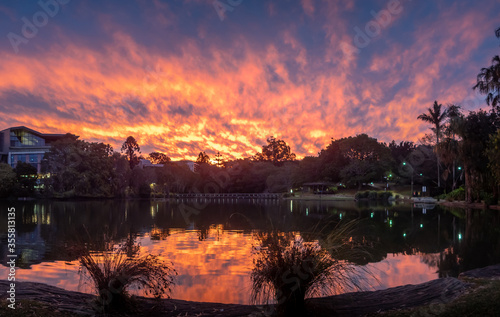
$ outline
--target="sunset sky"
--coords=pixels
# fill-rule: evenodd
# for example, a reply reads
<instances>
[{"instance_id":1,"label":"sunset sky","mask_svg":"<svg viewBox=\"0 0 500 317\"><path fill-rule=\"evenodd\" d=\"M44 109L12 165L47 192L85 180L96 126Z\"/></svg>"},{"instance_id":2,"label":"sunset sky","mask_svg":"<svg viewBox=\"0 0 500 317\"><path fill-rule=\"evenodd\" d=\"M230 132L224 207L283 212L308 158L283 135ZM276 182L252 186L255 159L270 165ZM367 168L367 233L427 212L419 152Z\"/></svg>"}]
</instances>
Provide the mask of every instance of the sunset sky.
<instances>
[{"instance_id":1,"label":"sunset sky","mask_svg":"<svg viewBox=\"0 0 500 317\"><path fill-rule=\"evenodd\" d=\"M494 36L494 30L500 26L500 1L423 1L411 0L349 1L313 0L291 1L224 0L148 1L100 1L54 0L28 1L8 0L0 2L0 130L12 126L24 125L44 133L75 133L83 140L110 143L117 151L127 136L132 135L137 139L144 155L154 150L164 152L173 159L194 159L201 150L211 155L220 150L225 159L254 155L271 135L284 139L298 156L315 155L333 139L364 133L384 141L418 140L428 131L428 125L415 119L437 100L443 104L458 103L468 110L486 108L484 97L471 90L480 68L491 65L491 58L500 52L500 40Z\"/></svg>"}]
</instances>

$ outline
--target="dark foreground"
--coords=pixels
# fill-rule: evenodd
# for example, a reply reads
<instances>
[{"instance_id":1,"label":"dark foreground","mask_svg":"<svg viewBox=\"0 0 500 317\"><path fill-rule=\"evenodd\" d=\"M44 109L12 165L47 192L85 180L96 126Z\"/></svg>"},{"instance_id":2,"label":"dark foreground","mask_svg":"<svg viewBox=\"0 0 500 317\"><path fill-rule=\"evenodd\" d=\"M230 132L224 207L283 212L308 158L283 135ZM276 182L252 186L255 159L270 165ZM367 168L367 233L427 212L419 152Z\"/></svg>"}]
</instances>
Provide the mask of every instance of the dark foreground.
<instances>
[{"instance_id":1,"label":"dark foreground","mask_svg":"<svg viewBox=\"0 0 500 317\"><path fill-rule=\"evenodd\" d=\"M414 307L428 306L436 310L466 293L472 288L471 279L492 279L500 277L500 265L496 265L463 273L459 278L444 278L417 285L408 285L377 291L352 293L320 298L309 299L307 305L311 316L354 316L373 315L384 311L410 309ZM27 310L29 316L100 316L93 308L95 297L92 295L68 291L55 287L39 283L23 282L16 282L16 313L21 313L22 308ZM271 307L244 305L193 302L171 299L158 300L139 297L134 297L131 312L112 314L112 316L257 316L265 316L269 314ZM6 298L9 282L0 280L0 316L10 316L12 311L6 305Z\"/></svg>"}]
</instances>

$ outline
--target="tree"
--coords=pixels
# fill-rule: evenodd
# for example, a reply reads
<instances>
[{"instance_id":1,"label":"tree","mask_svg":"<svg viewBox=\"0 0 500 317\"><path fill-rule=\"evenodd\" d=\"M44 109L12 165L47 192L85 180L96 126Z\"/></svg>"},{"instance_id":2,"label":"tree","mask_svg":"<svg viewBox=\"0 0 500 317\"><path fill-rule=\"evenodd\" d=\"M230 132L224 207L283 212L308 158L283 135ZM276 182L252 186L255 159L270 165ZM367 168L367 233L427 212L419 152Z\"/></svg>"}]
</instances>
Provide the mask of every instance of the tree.
<instances>
[{"instance_id":1,"label":"tree","mask_svg":"<svg viewBox=\"0 0 500 317\"><path fill-rule=\"evenodd\" d=\"M129 161L130 167L132 169L137 165L139 160L136 153L141 153L140 148L138 144L133 136L129 136L123 144L121 150L122 153L125 153Z\"/></svg>"},{"instance_id":2,"label":"tree","mask_svg":"<svg viewBox=\"0 0 500 317\"><path fill-rule=\"evenodd\" d=\"M398 145L394 140L390 143L389 143L388 147L391 152L392 157L395 163L394 167L393 165L393 170L397 170L397 168L402 162L406 161L411 154L411 153L415 151L416 147L416 146L413 142L405 141L401 141Z\"/></svg>"},{"instance_id":3,"label":"tree","mask_svg":"<svg viewBox=\"0 0 500 317\"><path fill-rule=\"evenodd\" d=\"M205 163L206 164L210 164L210 157L203 151L204 152L200 152L196 161L197 163L201 164Z\"/></svg>"},{"instance_id":4,"label":"tree","mask_svg":"<svg viewBox=\"0 0 500 317\"><path fill-rule=\"evenodd\" d=\"M461 112L461 107L454 105L449 105L447 110L449 119L443 130L443 137L441 141L437 146L438 151L437 149L436 153L439 154L439 159L448 167L444 174L444 178L447 179L448 177L450 168L451 168L452 180L452 190L454 190L456 186L457 178L455 177L456 167L456 163L459 156L458 151L458 141L456 137L456 133L454 128L457 120L463 116Z\"/></svg>"},{"instance_id":5,"label":"tree","mask_svg":"<svg viewBox=\"0 0 500 317\"><path fill-rule=\"evenodd\" d=\"M12 192L16 183L16 174L13 170L10 165L4 163L0 163L0 197L8 197Z\"/></svg>"},{"instance_id":6,"label":"tree","mask_svg":"<svg viewBox=\"0 0 500 317\"><path fill-rule=\"evenodd\" d=\"M500 109L500 57L497 55L492 58L492 65L486 68L482 68L480 72L477 76L477 82L473 89L477 90L481 93L486 95L486 100L487 104L497 108L497 110ZM500 39L500 28L495 30L495 35Z\"/></svg>"},{"instance_id":7,"label":"tree","mask_svg":"<svg viewBox=\"0 0 500 317\"><path fill-rule=\"evenodd\" d=\"M434 126L430 129L434 132L436 139L436 150L439 143L443 127L448 115L448 109L444 109L444 111L441 111L442 105L435 101L432 108L428 108L428 113L425 113L418 116L417 118ZM437 180L438 186L439 188L441 183L440 180L440 166L439 155L438 153L437 168Z\"/></svg>"},{"instance_id":8,"label":"tree","mask_svg":"<svg viewBox=\"0 0 500 317\"><path fill-rule=\"evenodd\" d=\"M164 153L156 152L151 152L149 155L148 159L154 164L166 164L170 163L171 159L166 155Z\"/></svg>"},{"instance_id":9,"label":"tree","mask_svg":"<svg viewBox=\"0 0 500 317\"><path fill-rule=\"evenodd\" d=\"M18 187L17 191L18 191L17 195L24 196L30 196L33 194L37 180L38 176L37 175L37 168L28 163L23 162L19 161L14 169L16 175Z\"/></svg>"},{"instance_id":10,"label":"tree","mask_svg":"<svg viewBox=\"0 0 500 317\"><path fill-rule=\"evenodd\" d=\"M85 141L79 140L75 137L66 137L53 143L49 151L45 154L43 168L44 172L50 173L50 177L43 180L47 191L56 195L90 197L110 197L114 195L114 188L116 188L113 151L110 145L102 143L90 143Z\"/></svg>"},{"instance_id":11,"label":"tree","mask_svg":"<svg viewBox=\"0 0 500 317\"><path fill-rule=\"evenodd\" d=\"M216 165L217 167L221 167L223 165L223 161L222 156L219 151L218 151L215 156Z\"/></svg>"},{"instance_id":12,"label":"tree","mask_svg":"<svg viewBox=\"0 0 500 317\"><path fill-rule=\"evenodd\" d=\"M296 159L296 155L291 152L290 148L285 141L275 138L272 136L267 139L268 144L262 147L262 152L256 154L253 158L254 161L264 161L271 162L277 166L281 165L285 162L289 161L293 161Z\"/></svg>"},{"instance_id":13,"label":"tree","mask_svg":"<svg viewBox=\"0 0 500 317\"><path fill-rule=\"evenodd\" d=\"M340 174L341 170L349 163L347 158L343 154L340 145L343 139L337 140L332 139L331 143L327 147L326 149L322 149L319 154L320 164L319 168L321 176L326 180L335 182L341 180Z\"/></svg>"},{"instance_id":14,"label":"tree","mask_svg":"<svg viewBox=\"0 0 500 317\"><path fill-rule=\"evenodd\" d=\"M340 174L341 179L346 183L357 184L359 189L363 182L367 182L379 179L381 179L386 171L389 170L393 162L390 150L385 144L381 143L365 134L361 134L354 137L350 137L339 140L339 148L347 164L341 169Z\"/></svg>"},{"instance_id":15,"label":"tree","mask_svg":"<svg viewBox=\"0 0 500 317\"><path fill-rule=\"evenodd\" d=\"M480 199L480 191L489 185L493 185L493 177L488 165L490 161L488 157L488 149L490 148L491 136L496 133L498 128L500 128L500 120L495 112L486 112L482 110L470 112L466 117L462 116L456 119L454 125L455 132L460 138L458 146L458 153L464 165L464 169L466 192L466 198L469 203L476 199ZM496 185L492 190L496 193Z\"/></svg>"},{"instance_id":16,"label":"tree","mask_svg":"<svg viewBox=\"0 0 500 317\"><path fill-rule=\"evenodd\" d=\"M497 187L500 183L500 129L498 129L496 134L490 136L490 141L489 148L487 153L489 160L489 167L495 179ZM499 29L498 31L500 31L500 27Z\"/></svg>"}]
</instances>

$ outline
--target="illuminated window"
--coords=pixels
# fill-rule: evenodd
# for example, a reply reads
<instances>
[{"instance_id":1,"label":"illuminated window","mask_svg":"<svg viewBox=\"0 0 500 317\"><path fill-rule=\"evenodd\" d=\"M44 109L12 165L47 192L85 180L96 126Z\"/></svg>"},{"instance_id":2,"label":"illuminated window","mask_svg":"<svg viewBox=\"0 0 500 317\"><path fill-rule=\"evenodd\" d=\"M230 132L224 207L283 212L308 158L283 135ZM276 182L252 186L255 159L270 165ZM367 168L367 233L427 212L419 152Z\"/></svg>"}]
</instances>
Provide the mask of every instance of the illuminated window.
<instances>
[{"instance_id":1,"label":"illuminated window","mask_svg":"<svg viewBox=\"0 0 500 317\"><path fill-rule=\"evenodd\" d=\"M10 146L15 147L28 147L45 146L45 141L44 139L26 131L24 130L18 129L16 130L11 130L10 135Z\"/></svg>"}]
</instances>

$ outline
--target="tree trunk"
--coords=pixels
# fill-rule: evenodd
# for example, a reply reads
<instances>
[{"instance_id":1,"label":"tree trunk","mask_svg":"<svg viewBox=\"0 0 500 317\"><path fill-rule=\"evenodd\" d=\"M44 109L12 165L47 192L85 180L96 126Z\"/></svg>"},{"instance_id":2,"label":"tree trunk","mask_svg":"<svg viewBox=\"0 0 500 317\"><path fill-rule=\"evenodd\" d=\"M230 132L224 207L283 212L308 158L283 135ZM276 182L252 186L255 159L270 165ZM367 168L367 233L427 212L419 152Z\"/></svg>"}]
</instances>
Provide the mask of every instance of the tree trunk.
<instances>
[{"instance_id":1,"label":"tree trunk","mask_svg":"<svg viewBox=\"0 0 500 317\"><path fill-rule=\"evenodd\" d=\"M438 184L438 188L440 188L440 162L438 146L439 146L439 131L437 128L437 139L436 148L437 164Z\"/></svg>"},{"instance_id":2,"label":"tree trunk","mask_svg":"<svg viewBox=\"0 0 500 317\"><path fill-rule=\"evenodd\" d=\"M465 180L466 194L466 201L467 203L471 203L472 201L472 189L471 178L468 166L466 164L464 167Z\"/></svg>"}]
</instances>

